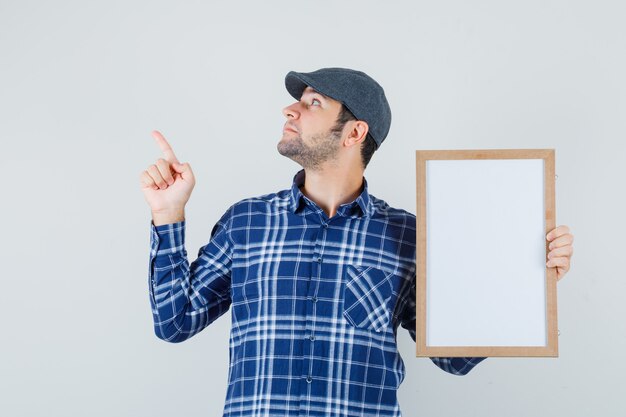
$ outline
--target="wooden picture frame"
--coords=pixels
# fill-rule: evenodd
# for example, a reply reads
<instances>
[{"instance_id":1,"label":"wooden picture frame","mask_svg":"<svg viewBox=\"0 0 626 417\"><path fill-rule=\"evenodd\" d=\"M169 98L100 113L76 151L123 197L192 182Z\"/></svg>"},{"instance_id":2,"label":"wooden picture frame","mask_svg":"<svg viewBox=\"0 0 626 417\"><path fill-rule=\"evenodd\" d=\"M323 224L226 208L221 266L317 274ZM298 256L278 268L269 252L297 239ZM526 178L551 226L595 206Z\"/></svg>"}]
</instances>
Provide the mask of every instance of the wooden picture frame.
<instances>
[{"instance_id":1,"label":"wooden picture frame","mask_svg":"<svg viewBox=\"0 0 626 417\"><path fill-rule=\"evenodd\" d=\"M416 303L416 357L489 357L494 356L527 357L531 356L558 357L556 270L546 266L548 249L547 233L555 227L555 149L488 149L484 150L416 150L417 213L416 218Z\"/></svg>"}]
</instances>

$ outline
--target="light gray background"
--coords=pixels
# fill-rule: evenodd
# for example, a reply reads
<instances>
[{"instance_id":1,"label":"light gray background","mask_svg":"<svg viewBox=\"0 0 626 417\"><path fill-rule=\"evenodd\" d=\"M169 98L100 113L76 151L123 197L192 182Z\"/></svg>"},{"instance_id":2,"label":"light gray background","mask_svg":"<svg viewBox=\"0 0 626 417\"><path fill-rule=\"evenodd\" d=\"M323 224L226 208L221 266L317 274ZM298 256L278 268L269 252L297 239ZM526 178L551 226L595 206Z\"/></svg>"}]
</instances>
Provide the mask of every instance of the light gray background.
<instances>
[{"instance_id":1,"label":"light gray background","mask_svg":"<svg viewBox=\"0 0 626 417\"><path fill-rule=\"evenodd\" d=\"M384 86L394 117L389 136L365 172L372 194L415 214L415 149L556 148L557 224L568 224L576 237L572 271L558 285L560 358L488 358L464 378L446 374L426 359L414 358L414 343L403 328L398 341L408 372L398 394L404 416L624 416L626 330L624 297L625 173L626 7L618 1L440 1L436 2L308 1L228 2L0 1L0 128L3 171L0 314L1 319L0 414L6 416L221 416L227 381L230 312L183 344L167 344L154 336L148 296L149 208L140 190L139 174L161 155L149 131L160 128L182 162L190 162L198 181L186 211L188 253L192 261L221 214L236 200L288 188L299 166L276 151L284 120L281 109L292 102L282 83L288 70L311 71L328 65L364 69ZM507 230L493 237L493 245L507 245Z\"/></svg>"}]
</instances>

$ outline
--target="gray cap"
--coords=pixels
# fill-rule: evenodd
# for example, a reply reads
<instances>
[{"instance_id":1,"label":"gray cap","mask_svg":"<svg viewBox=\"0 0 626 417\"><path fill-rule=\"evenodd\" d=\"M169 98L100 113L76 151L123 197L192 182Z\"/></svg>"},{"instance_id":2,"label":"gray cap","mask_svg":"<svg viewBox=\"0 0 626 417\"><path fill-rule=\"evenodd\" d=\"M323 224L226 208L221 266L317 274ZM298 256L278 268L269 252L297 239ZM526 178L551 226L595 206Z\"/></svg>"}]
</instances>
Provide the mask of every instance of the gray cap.
<instances>
[{"instance_id":1,"label":"gray cap","mask_svg":"<svg viewBox=\"0 0 626 417\"><path fill-rule=\"evenodd\" d=\"M368 133L374 140L378 149L388 134L391 122L391 110L382 87L373 79L363 72L345 68L323 68L312 72L306 73L291 71L285 76L285 85L287 90L295 99L299 100L305 88L309 86L318 92L342 103L357 119L367 122L369 128Z\"/></svg>"}]
</instances>

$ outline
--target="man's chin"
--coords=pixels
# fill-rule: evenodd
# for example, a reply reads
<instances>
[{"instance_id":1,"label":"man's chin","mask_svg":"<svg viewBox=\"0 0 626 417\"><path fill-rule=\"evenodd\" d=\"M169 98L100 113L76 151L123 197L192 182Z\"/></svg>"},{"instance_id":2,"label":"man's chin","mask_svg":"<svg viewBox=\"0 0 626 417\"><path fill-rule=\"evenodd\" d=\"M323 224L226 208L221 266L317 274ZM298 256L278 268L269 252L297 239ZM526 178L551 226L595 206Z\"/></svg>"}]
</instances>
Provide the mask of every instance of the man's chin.
<instances>
[{"instance_id":1,"label":"man's chin","mask_svg":"<svg viewBox=\"0 0 626 417\"><path fill-rule=\"evenodd\" d=\"M281 141L277 146L277 151L283 156L284 156L301 165L301 161L299 157L297 157L301 154L288 146L284 146L286 145Z\"/></svg>"},{"instance_id":2,"label":"man's chin","mask_svg":"<svg viewBox=\"0 0 626 417\"><path fill-rule=\"evenodd\" d=\"M279 145L277 146L277 150L279 154L288 158L293 159L294 154L287 148Z\"/></svg>"},{"instance_id":3,"label":"man's chin","mask_svg":"<svg viewBox=\"0 0 626 417\"><path fill-rule=\"evenodd\" d=\"M293 154L297 151L294 147L294 142L292 141L286 140L284 136L277 144L276 148L280 154L288 157Z\"/></svg>"}]
</instances>

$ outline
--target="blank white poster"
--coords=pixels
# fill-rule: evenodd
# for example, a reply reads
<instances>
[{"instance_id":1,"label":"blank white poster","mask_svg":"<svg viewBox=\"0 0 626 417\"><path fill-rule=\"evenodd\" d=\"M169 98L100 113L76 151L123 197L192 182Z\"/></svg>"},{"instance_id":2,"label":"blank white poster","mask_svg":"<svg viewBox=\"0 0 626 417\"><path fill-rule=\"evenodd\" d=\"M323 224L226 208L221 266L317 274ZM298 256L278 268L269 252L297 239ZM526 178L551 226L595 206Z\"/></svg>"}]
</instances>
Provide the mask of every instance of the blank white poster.
<instances>
[{"instance_id":1,"label":"blank white poster","mask_svg":"<svg viewBox=\"0 0 626 417\"><path fill-rule=\"evenodd\" d=\"M547 344L545 250L544 159L498 159L494 160L426 160L426 229L427 239L426 270L427 315L426 344L431 347L442 346L543 346Z\"/></svg>"}]
</instances>

